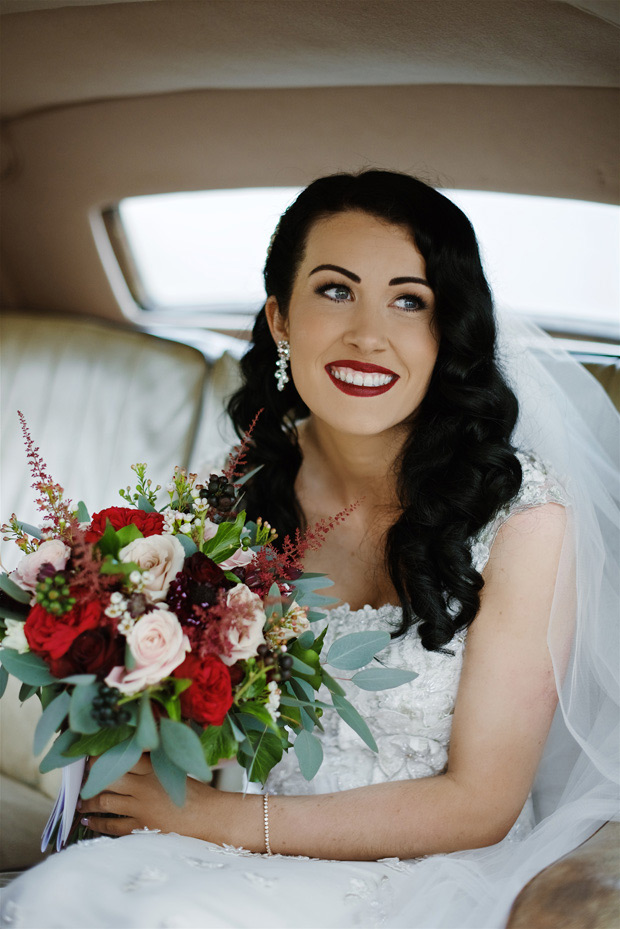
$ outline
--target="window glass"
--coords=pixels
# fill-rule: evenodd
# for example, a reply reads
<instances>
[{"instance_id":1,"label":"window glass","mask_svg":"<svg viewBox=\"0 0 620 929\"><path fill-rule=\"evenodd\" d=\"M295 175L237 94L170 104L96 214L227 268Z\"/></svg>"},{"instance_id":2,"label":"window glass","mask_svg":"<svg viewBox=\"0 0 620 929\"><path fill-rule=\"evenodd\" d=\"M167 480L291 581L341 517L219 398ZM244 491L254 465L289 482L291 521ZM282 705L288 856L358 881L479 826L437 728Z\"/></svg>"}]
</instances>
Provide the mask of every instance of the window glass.
<instances>
[{"instance_id":1,"label":"window glass","mask_svg":"<svg viewBox=\"0 0 620 929\"><path fill-rule=\"evenodd\" d=\"M498 304L533 318L550 329L620 338L620 209L615 206L579 201L491 192L444 190L470 217L480 242L484 266ZM254 188L161 194L123 199L118 210L145 296L144 309L170 311L171 319L178 310L251 315L264 301L262 269L268 244L280 214L296 198L299 188Z\"/></svg>"}]
</instances>

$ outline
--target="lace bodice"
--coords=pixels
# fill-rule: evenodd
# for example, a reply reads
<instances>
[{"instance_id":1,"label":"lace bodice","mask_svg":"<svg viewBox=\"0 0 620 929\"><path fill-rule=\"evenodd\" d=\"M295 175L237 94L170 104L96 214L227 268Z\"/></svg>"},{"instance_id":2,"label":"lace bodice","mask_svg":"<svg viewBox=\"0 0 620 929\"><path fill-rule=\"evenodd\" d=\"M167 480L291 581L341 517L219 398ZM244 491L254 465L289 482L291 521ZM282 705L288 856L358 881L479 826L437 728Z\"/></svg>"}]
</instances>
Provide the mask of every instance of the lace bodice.
<instances>
[{"instance_id":1,"label":"lace bodice","mask_svg":"<svg viewBox=\"0 0 620 929\"><path fill-rule=\"evenodd\" d=\"M418 676L409 683L385 691L363 691L345 680L355 672L333 672L362 716L367 719L380 751L374 753L335 712L326 711L322 721L326 732L320 735L324 753L323 765L313 781L307 782L301 774L294 753L290 752L270 774L265 788L271 793L292 794L322 793L389 781L430 776L441 773L447 764L451 726L466 642L466 630L456 633L448 647L453 654L426 651L415 626L406 636L392 642L380 655L387 667L416 671ZM488 561L492 544L501 525L516 512L548 502L567 503L564 489L541 461L528 454L518 452L523 471L522 487L516 497L496 514L495 518L478 533L471 543L473 565L481 572ZM369 606L354 611L345 603L331 610L323 621L313 624L315 633L328 623L324 655L334 638L352 632L378 629L392 631L402 619L400 607L386 605L376 609Z\"/></svg>"}]
</instances>

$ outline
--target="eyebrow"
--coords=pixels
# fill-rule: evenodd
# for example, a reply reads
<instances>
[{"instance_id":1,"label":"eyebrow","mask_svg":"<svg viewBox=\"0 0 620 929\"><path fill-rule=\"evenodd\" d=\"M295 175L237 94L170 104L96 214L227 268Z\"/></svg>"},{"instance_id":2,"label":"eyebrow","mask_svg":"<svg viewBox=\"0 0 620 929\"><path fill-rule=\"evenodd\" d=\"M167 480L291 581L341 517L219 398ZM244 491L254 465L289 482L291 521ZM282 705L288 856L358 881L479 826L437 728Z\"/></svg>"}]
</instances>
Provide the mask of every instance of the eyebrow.
<instances>
[{"instance_id":1,"label":"eyebrow","mask_svg":"<svg viewBox=\"0 0 620 929\"><path fill-rule=\"evenodd\" d=\"M332 270L340 273L357 283L361 283L361 278L353 272L339 266L330 264L321 264L313 269L308 276L322 270ZM407 283L417 283L429 287L428 282L423 278L411 276L393 278L389 281L389 285L399 285Z\"/></svg>"}]
</instances>

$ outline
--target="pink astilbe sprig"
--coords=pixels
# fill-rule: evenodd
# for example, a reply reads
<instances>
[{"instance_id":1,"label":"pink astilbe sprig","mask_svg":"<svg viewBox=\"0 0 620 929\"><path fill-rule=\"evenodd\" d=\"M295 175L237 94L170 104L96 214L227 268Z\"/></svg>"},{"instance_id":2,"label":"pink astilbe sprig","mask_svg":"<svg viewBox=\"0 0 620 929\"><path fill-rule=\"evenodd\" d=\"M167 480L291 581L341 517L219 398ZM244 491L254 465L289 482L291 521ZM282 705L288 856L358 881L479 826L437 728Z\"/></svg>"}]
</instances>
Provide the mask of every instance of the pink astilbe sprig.
<instances>
[{"instance_id":1,"label":"pink astilbe sprig","mask_svg":"<svg viewBox=\"0 0 620 929\"><path fill-rule=\"evenodd\" d=\"M331 517L322 519L302 531L297 529L294 538L287 536L283 541L279 551L272 545L267 545L256 553L251 567L252 579L246 577L246 581L251 587L259 589L265 597L274 582L278 583L281 591L285 593L287 580L295 580L303 571L303 559L307 551L319 551L328 533L350 516L359 504L358 500Z\"/></svg>"},{"instance_id":2,"label":"pink astilbe sprig","mask_svg":"<svg viewBox=\"0 0 620 929\"><path fill-rule=\"evenodd\" d=\"M234 447L229 455L227 466L223 473L229 482L233 483L242 476L247 465L247 453L253 431L260 416L263 411L262 407L254 417L243 437L239 445Z\"/></svg>"},{"instance_id":3,"label":"pink astilbe sprig","mask_svg":"<svg viewBox=\"0 0 620 929\"><path fill-rule=\"evenodd\" d=\"M107 596L114 585L118 583L118 577L100 573L101 567L101 556L97 549L86 540L86 532L81 529L76 519L72 515L71 532L71 590L79 599L107 601Z\"/></svg>"},{"instance_id":4,"label":"pink astilbe sprig","mask_svg":"<svg viewBox=\"0 0 620 929\"><path fill-rule=\"evenodd\" d=\"M77 523L72 513L70 500L64 501L64 489L58 484L54 482L40 453L39 448L35 446L29 431L24 414L18 411L30 469L33 480L32 488L40 495L35 499L36 506L45 516L51 527L58 531L59 536L64 539L70 539L73 531Z\"/></svg>"}]
</instances>

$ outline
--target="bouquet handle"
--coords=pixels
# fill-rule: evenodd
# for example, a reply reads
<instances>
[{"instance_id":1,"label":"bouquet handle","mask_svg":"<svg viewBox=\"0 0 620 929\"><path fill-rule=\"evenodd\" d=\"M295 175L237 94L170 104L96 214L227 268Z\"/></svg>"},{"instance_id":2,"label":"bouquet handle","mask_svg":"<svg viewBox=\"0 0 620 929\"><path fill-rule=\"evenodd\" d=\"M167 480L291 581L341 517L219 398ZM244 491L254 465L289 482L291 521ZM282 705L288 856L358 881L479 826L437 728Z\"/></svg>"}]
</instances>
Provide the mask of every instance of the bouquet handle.
<instances>
[{"instance_id":1,"label":"bouquet handle","mask_svg":"<svg viewBox=\"0 0 620 929\"><path fill-rule=\"evenodd\" d=\"M71 830L74 820L77 802L82 783L85 766L85 758L81 758L62 768L62 781L56 801L42 835L41 848L42 853L47 849L56 830L56 850L58 851L65 845Z\"/></svg>"}]
</instances>

